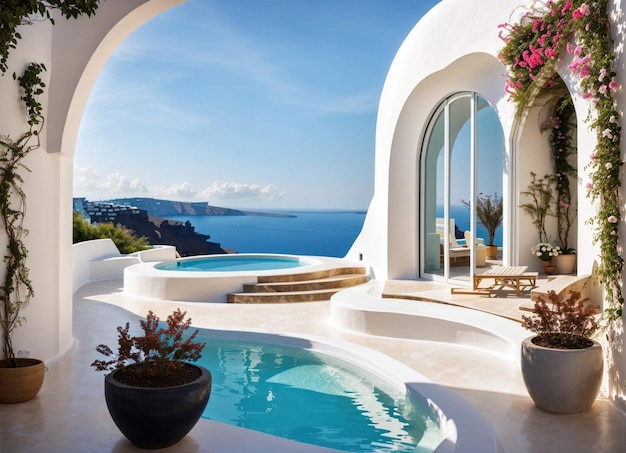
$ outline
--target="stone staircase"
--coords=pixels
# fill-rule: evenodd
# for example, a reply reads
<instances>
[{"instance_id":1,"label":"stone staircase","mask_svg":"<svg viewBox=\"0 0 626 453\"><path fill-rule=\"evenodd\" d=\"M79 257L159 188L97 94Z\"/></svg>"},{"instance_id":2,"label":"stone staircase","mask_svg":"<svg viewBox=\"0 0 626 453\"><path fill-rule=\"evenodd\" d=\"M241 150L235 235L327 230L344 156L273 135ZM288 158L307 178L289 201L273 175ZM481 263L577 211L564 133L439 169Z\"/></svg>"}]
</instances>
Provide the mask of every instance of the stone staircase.
<instances>
[{"instance_id":1,"label":"stone staircase","mask_svg":"<svg viewBox=\"0 0 626 453\"><path fill-rule=\"evenodd\" d=\"M298 273L257 277L257 283L244 285L243 292L227 294L227 303L257 304L266 303L283 303L321 301L330 300L331 296L341 290L350 287L366 283L367 279L366 269L362 267L336 267L312 272Z\"/></svg>"}]
</instances>

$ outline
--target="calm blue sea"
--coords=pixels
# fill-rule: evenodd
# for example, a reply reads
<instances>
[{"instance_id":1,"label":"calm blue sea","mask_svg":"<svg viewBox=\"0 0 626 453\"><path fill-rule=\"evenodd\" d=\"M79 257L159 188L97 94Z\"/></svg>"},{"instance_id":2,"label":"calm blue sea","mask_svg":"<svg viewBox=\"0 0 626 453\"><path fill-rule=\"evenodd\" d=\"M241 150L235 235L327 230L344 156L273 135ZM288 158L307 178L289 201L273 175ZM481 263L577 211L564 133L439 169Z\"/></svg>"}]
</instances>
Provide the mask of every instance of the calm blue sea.
<instances>
[{"instance_id":1,"label":"calm blue sea","mask_svg":"<svg viewBox=\"0 0 626 453\"><path fill-rule=\"evenodd\" d=\"M264 211L292 215L296 217L230 216L182 216L168 217L170 220L189 221L198 233L210 235L210 241L218 243L224 248L236 250L241 253L278 253L319 256L344 257L360 232L365 218L365 211Z\"/></svg>"},{"instance_id":2,"label":"calm blue sea","mask_svg":"<svg viewBox=\"0 0 626 453\"><path fill-rule=\"evenodd\" d=\"M268 212L292 215L296 217L232 216L176 216L167 218L184 222L189 220L197 232L209 235L211 242L219 243L223 248L232 249L242 253L278 253L319 256L344 257L360 232L365 218L365 211L310 211L295 210L291 211L266 211ZM462 205L453 205L450 212L461 231L469 230L469 210ZM482 225L477 224L477 237L483 237L486 243L488 239L487 232ZM495 239L497 245L502 245L502 228L497 229ZM437 216L443 217L443 210L438 211Z\"/></svg>"}]
</instances>

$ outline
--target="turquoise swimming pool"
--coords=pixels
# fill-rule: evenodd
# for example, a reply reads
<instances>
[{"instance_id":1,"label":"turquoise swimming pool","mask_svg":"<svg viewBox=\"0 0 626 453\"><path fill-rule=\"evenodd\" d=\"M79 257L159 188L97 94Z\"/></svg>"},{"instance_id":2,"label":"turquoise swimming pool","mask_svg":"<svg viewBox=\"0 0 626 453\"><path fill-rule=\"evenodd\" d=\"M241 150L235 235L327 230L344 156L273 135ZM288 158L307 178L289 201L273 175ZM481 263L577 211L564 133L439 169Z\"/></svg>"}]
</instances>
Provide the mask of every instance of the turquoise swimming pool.
<instances>
[{"instance_id":1,"label":"turquoise swimming pool","mask_svg":"<svg viewBox=\"0 0 626 453\"><path fill-rule=\"evenodd\" d=\"M249 271L261 271L296 268L309 265L311 264L296 257L286 256L254 255L246 255L230 254L226 255L203 256L202 258L195 258L178 260L157 265L156 269L169 271L198 272L226 272Z\"/></svg>"},{"instance_id":2,"label":"turquoise swimming pool","mask_svg":"<svg viewBox=\"0 0 626 453\"><path fill-rule=\"evenodd\" d=\"M403 389L399 389L372 373L340 358L306 349L288 346L207 338L199 339L207 344L200 364L212 371L213 387L209 403L204 413L204 418L293 440L343 451L428 453L433 451L441 440L442 435L429 410L416 403Z\"/></svg>"}]
</instances>

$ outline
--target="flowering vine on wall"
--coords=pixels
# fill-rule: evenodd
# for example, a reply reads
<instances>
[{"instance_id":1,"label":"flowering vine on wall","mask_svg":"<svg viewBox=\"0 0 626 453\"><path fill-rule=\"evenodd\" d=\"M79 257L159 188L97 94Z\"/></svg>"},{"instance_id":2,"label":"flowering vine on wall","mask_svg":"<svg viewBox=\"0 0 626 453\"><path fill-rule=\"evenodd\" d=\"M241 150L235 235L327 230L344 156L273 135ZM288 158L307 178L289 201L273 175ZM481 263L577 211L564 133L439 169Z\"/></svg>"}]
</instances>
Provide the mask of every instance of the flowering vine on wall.
<instances>
[{"instance_id":1,"label":"flowering vine on wall","mask_svg":"<svg viewBox=\"0 0 626 453\"><path fill-rule=\"evenodd\" d=\"M550 131L549 141L554 169L554 173L551 178L556 191L556 199L554 203L554 214L557 220L557 237L562 255L576 252L569 244L569 236L576 219L577 211L572 202L570 187L570 178L577 178L577 169L571 164L570 159L575 152L575 148L572 143L572 137L573 131L576 126L576 118L574 106L570 95L566 94L565 96L556 98L552 109L552 113L542 127L542 131ZM565 85L560 81L562 88L566 91Z\"/></svg>"},{"instance_id":2,"label":"flowering vine on wall","mask_svg":"<svg viewBox=\"0 0 626 453\"><path fill-rule=\"evenodd\" d=\"M600 261L595 271L595 277L603 286L608 306L605 313L610 321L621 317L624 299L622 291L622 272L624 264L618 228L622 217L620 209L620 185L619 172L623 163L620 151L621 129L618 125L619 113L617 109L616 94L621 88L615 79L613 46L608 9L608 0L597 0L588 3L580 0L567 0L542 2L535 0L517 23L500 25L500 36L505 43L499 54L499 58L509 69L505 88L516 107L516 113L520 118L538 97L554 95L561 96L557 66L564 51L574 56L569 69L579 77L582 97L589 101L589 112L585 121L597 136L597 145L586 168L589 170L590 180L586 185L587 195L597 206L597 214L587 222L594 227L594 242L600 245Z\"/></svg>"}]
</instances>

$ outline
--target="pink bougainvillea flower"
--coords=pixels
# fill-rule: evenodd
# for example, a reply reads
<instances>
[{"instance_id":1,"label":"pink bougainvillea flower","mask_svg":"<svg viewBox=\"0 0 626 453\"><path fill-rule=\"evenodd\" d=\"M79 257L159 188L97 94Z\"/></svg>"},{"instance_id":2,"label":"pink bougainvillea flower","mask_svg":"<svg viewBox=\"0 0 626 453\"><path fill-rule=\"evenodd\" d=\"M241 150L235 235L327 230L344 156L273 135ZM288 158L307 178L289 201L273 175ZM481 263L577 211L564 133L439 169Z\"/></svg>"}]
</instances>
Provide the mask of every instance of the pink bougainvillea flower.
<instances>
[{"instance_id":1,"label":"pink bougainvillea flower","mask_svg":"<svg viewBox=\"0 0 626 453\"><path fill-rule=\"evenodd\" d=\"M590 10L588 5L585 3L584 3L577 9L579 9L581 13L585 16L587 16L590 14Z\"/></svg>"},{"instance_id":2,"label":"pink bougainvillea flower","mask_svg":"<svg viewBox=\"0 0 626 453\"><path fill-rule=\"evenodd\" d=\"M611 91L616 91L619 87L619 85L613 78L609 84L609 89L613 90Z\"/></svg>"},{"instance_id":3,"label":"pink bougainvillea flower","mask_svg":"<svg viewBox=\"0 0 626 453\"><path fill-rule=\"evenodd\" d=\"M553 48L549 47L545 49L544 54L546 58L551 59L552 59L558 56L558 54Z\"/></svg>"},{"instance_id":4,"label":"pink bougainvillea flower","mask_svg":"<svg viewBox=\"0 0 626 453\"><path fill-rule=\"evenodd\" d=\"M598 91L602 94L606 94L608 90L607 86L606 85L602 85L599 89Z\"/></svg>"},{"instance_id":5,"label":"pink bougainvillea flower","mask_svg":"<svg viewBox=\"0 0 626 453\"><path fill-rule=\"evenodd\" d=\"M591 190L592 188L592 184L589 182L587 182L585 186L587 190Z\"/></svg>"},{"instance_id":6,"label":"pink bougainvillea flower","mask_svg":"<svg viewBox=\"0 0 626 453\"><path fill-rule=\"evenodd\" d=\"M612 115L609 119L609 123L617 124L615 123L617 123L617 119L616 119L615 115Z\"/></svg>"},{"instance_id":7,"label":"pink bougainvillea flower","mask_svg":"<svg viewBox=\"0 0 626 453\"><path fill-rule=\"evenodd\" d=\"M602 134L603 136L610 139L613 137L611 130L608 128L602 132Z\"/></svg>"},{"instance_id":8,"label":"pink bougainvillea flower","mask_svg":"<svg viewBox=\"0 0 626 453\"><path fill-rule=\"evenodd\" d=\"M575 56L580 56L582 53L582 47L579 45L577 45L574 50L573 53Z\"/></svg>"},{"instance_id":9,"label":"pink bougainvillea flower","mask_svg":"<svg viewBox=\"0 0 626 453\"><path fill-rule=\"evenodd\" d=\"M607 220L611 223L615 224L616 222L617 224L618 220L616 216L612 215L610 216L609 216Z\"/></svg>"},{"instance_id":10,"label":"pink bougainvillea flower","mask_svg":"<svg viewBox=\"0 0 626 453\"><path fill-rule=\"evenodd\" d=\"M591 71L591 70L589 66L590 65L584 64L580 67L580 76L581 78L585 78L590 75Z\"/></svg>"},{"instance_id":11,"label":"pink bougainvillea flower","mask_svg":"<svg viewBox=\"0 0 626 453\"><path fill-rule=\"evenodd\" d=\"M598 81L601 83L606 75L606 71L607 72L605 68L601 68L599 78L598 76Z\"/></svg>"},{"instance_id":12,"label":"pink bougainvillea flower","mask_svg":"<svg viewBox=\"0 0 626 453\"><path fill-rule=\"evenodd\" d=\"M587 56L575 60L569 65L569 69L574 72L579 72L583 66L587 65L590 59L590 58L587 54Z\"/></svg>"},{"instance_id":13,"label":"pink bougainvillea flower","mask_svg":"<svg viewBox=\"0 0 626 453\"><path fill-rule=\"evenodd\" d=\"M583 93L581 97L586 100L592 97L592 93L586 92L587 93Z\"/></svg>"}]
</instances>

